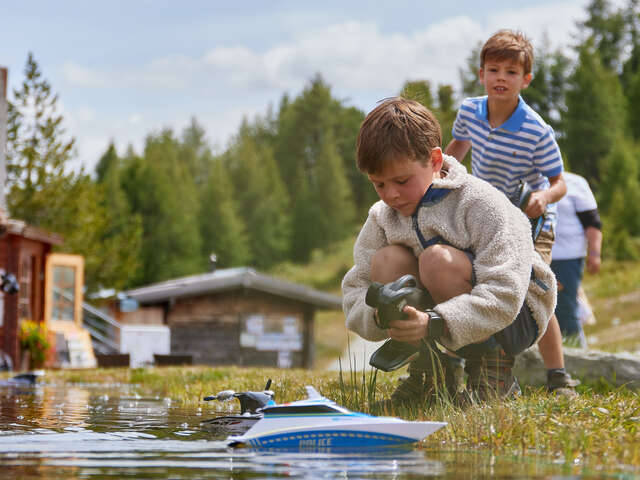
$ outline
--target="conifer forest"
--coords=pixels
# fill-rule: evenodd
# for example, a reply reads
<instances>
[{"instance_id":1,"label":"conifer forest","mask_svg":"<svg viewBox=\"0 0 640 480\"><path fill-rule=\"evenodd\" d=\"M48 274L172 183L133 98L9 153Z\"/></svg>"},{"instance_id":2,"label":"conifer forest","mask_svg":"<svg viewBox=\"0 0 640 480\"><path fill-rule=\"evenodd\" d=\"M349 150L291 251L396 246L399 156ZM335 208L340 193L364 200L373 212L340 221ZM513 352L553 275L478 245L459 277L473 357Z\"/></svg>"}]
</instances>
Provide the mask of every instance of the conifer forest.
<instances>
[{"instance_id":1,"label":"conifer forest","mask_svg":"<svg viewBox=\"0 0 640 480\"><path fill-rule=\"evenodd\" d=\"M74 140L56 106L58 97L37 62L37 51L27 57L21 86L14 90L9 107L7 174L7 200L11 216L64 236L63 251L85 255L87 288L91 292L103 287L127 288L209 270L209 255L215 251L219 267L250 266L264 270L284 261L305 263L315 251L356 234L376 196L367 178L355 168L356 135L366 113L335 97L320 71L295 97L283 92L279 102L254 118L246 118L228 144L216 151L208 144L207 133L195 117L180 131L167 130L148 132L141 152L131 148L118 154L113 143L104 151L93 172L68 168L74 154ZM544 42L535 43L534 79L522 97L554 128L567 170L584 175L595 192L604 224L604 256L617 259L640 259L640 6L637 0L618 6L607 0L591 0L573 43L553 50ZM416 99L434 111L442 126L444 147L449 141L457 107L463 97L484 94L477 80L480 44L462 60L458 85L435 85L428 79L411 79L392 93Z\"/></svg>"}]
</instances>

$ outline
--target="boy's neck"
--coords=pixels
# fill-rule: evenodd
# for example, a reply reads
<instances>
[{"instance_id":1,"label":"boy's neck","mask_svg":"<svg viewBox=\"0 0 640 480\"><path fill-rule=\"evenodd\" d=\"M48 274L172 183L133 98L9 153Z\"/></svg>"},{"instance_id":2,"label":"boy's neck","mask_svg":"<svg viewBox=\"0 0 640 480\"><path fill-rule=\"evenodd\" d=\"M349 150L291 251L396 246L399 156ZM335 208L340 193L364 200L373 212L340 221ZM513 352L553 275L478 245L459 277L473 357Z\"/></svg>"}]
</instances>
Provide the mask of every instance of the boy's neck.
<instances>
[{"instance_id":1,"label":"boy's neck","mask_svg":"<svg viewBox=\"0 0 640 480\"><path fill-rule=\"evenodd\" d=\"M487 103L487 118L491 128L497 128L506 122L515 111L519 103L519 97L507 101L492 99L489 96Z\"/></svg>"}]
</instances>

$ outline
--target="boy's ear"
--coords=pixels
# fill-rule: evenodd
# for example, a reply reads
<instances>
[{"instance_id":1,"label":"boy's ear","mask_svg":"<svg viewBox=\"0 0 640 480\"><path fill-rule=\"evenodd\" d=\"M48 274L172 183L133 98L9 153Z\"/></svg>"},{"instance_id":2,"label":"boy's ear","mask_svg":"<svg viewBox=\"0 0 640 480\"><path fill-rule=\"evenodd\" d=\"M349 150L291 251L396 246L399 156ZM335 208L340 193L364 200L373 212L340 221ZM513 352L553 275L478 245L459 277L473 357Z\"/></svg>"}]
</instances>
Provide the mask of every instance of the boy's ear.
<instances>
[{"instance_id":1,"label":"boy's ear","mask_svg":"<svg viewBox=\"0 0 640 480\"><path fill-rule=\"evenodd\" d=\"M524 75L522 89L527 88L533 79L533 75L530 71L530 73Z\"/></svg>"},{"instance_id":2,"label":"boy's ear","mask_svg":"<svg viewBox=\"0 0 640 480\"><path fill-rule=\"evenodd\" d=\"M484 73L483 68L481 68L478 70L478 74L479 82L481 83L485 80L483 79Z\"/></svg>"},{"instance_id":3,"label":"boy's ear","mask_svg":"<svg viewBox=\"0 0 640 480\"><path fill-rule=\"evenodd\" d=\"M430 157L433 167L434 174L440 171L442 167L443 163L443 155L442 151L440 147L434 147L431 151Z\"/></svg>"}]
</instances>

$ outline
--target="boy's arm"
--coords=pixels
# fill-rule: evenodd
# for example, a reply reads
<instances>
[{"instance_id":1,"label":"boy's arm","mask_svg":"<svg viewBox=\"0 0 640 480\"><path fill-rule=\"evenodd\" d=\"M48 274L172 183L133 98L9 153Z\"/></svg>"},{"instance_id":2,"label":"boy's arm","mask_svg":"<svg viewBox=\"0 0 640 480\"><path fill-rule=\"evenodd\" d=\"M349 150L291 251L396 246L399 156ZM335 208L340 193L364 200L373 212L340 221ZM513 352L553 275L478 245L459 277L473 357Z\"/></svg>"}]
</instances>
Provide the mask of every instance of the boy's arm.
<instances>
[{"instance_id":1,"label":"boy's arm","mask_svg":"<svg viewBox=\"0 0 640 480\"><path fill-rule=\"evenodd\" d=\"M588 247L587 252L587 271L592 274L596 273L600 270L601 257L602 231L596 227L590 226L586 228L585 233Z\"/></svg>"},{"instance_id":2,"label":"boy's arm","mask_svg":"<svg viewBox=\"0 0 640 480\"><path fill-rule=\"evenodd\" d=\"M453 139L447 146L445 150L445 154L451 155L461 162L471 147L471 140L463 140Z\"/></svg>"},{"instance_id":3,"label":"boy's arm","mask_svg":"<svg viewBox=\"0 0 640 480\"><path fill-rule=\"evenodd\" d=\"M558 202L566 193L567 187L561 172L560 174L549 178L550 188L545 190L540 190L533 192L525 211L526 215L531 218L537 218L545 212L547 204Z\"/></svg>"}]
</instances>

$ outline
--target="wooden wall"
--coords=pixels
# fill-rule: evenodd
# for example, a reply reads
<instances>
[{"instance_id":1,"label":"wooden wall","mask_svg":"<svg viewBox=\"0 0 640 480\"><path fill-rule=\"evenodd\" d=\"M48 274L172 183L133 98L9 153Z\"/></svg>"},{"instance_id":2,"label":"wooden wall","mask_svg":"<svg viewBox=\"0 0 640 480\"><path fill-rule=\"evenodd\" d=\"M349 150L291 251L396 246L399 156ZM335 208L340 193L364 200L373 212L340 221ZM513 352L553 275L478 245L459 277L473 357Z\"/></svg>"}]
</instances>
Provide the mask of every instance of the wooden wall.
<instances>
[{"instance_id":1,"label":"wooden wall","mask_svg":"<svg viewBox=\"0 0 640 480\"><path fill-rule=\"evenodd\" d=\"M298 319L302 329L303 347L301 351L290 352L292 367L311 367L313 359L313 308L303 303L290 301L276 296L254 291L237 290L217 294L173 300L168 307L166 321L171 330L171 352L178 354L192 354L194 364L224 364L277 366L279 353L275 351L262 351L241 346L240 337L244 317L255 314L267 317L294 317Z\"/></svg>"},{"instance_id":2,"label":"wooden wall","mask_svg":"<svg viewBox=\"0 0 640 480\"><path fill-rule=\"evenodd\" d=\"M44 313L44 273L46 256L51 250L50 244L12 234L6 234L0 238L0 265L6 272L14 274L19 281L26 277L30 278L29 296L28 300L31 320L42 322ZM20 292L12 295L4 294L3 325L0 329L0 348L12 358L15 367L19 367L19 348L18 337L20 317L19 312ZM22 271L28 267L30 271Z\"/></svg>"}]
</instances>

